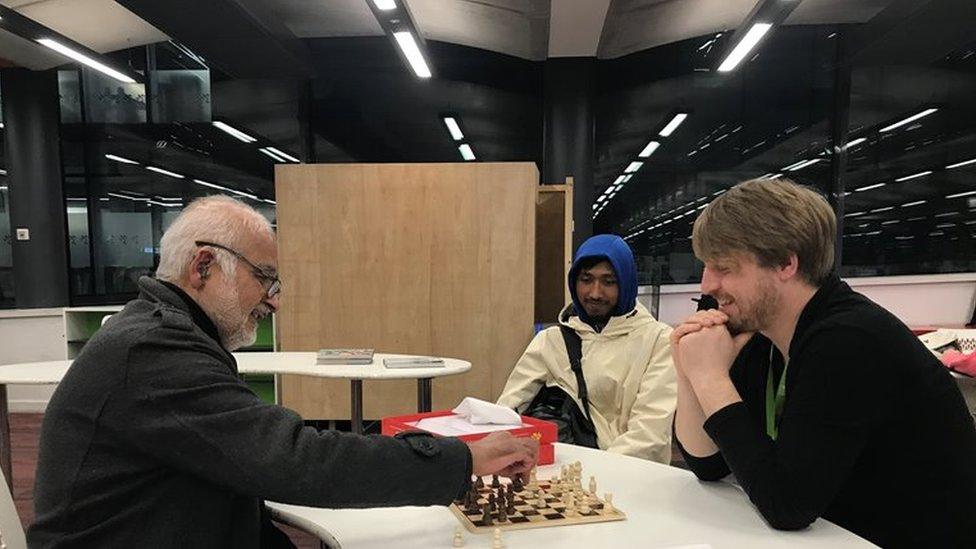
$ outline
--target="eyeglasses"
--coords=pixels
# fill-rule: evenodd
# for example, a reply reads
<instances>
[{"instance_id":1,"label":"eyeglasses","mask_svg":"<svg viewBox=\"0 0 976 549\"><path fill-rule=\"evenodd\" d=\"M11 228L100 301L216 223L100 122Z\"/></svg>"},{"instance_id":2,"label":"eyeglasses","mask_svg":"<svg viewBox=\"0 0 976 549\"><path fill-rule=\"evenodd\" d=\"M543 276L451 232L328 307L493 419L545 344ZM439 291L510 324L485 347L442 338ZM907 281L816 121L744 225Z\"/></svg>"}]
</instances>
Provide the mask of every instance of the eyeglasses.
<instances>
[{"instance_id":1,"label":"eyeglasses","mask_svg":"<svg viewBox=\"0 0 976 549\"><path fill-rule=\"evenodd\" d=\"M247 264L251 269L252 273L266 291L267 299L272 298L281 291L281 280L276 276L268 273L256 265L239 252L226 246L208 241L195 241L195 246L207 246L220 249L228 252L232 254L238 259Z\"/></svg>"}]
</instances>

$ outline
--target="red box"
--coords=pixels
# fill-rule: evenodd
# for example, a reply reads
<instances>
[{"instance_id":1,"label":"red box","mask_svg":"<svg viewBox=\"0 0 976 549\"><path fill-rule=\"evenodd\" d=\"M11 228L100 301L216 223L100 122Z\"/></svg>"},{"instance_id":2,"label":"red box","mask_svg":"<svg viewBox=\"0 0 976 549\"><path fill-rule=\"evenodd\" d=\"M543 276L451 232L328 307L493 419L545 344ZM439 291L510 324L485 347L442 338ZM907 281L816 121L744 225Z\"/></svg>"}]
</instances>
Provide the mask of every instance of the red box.
<instances>
[{"instance_id":1,"label":"red box","mask_svg":"<svg viewBox=\"0 0 976 549\"><path fill-rule=\"evenodd\" d=\"M530 417L520 416L524 426L508 430L513 436L534 438L540 442L538 465L546 465L554 463L554 448L552 443L557 441L557 427L554 423ZM381 420L381 434L388 436L392 436L404 431L423 430L408 424L427 418L455 415L450 409L425 413L386 417ZM478 440L487 436L489 432L458 436L461 440L470 441Z\"/></svg>"}]
</instances>

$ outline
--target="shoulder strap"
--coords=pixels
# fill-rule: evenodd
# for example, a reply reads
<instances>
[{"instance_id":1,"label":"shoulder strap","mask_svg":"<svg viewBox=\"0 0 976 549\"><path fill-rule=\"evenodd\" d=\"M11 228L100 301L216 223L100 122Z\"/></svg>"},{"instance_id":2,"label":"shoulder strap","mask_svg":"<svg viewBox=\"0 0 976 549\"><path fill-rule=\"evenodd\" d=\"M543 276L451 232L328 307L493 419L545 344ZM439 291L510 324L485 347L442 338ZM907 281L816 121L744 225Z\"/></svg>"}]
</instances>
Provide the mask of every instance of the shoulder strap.
<instances>
[{"instance_id":1,"label":"shoulder strap","mask_svg":"<svg viewBox=\"0 0 976 549\"><path fill-rule=\"evenodd\" d=\"M588 400L588 392L582 370L581 361L581 339L576 331L564 325L559 325L566 346L571 366L576 378L578 387L579 397L583 405L583 410L587 420L590 420L590 416Z\"/></svg>"}]
</instances>

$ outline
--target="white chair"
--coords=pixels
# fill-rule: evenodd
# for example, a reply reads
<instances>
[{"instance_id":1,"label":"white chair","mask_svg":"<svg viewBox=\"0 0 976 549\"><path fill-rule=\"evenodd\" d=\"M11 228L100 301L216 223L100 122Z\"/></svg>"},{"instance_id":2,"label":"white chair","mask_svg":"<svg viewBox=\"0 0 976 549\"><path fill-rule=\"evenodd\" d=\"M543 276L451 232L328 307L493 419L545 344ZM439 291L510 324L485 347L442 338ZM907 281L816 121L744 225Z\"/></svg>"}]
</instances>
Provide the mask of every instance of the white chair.
<instances>
[{"instance_id":1,"label":"white chair","mask_svg":"<svg viewBox=\"0 0 976 549\"><path fill-rule=\"evenodd\" d=\"M7 549L27 549L25 534L15 507L12 495L2 471L0 470L0 504L0 547Z\"/></svg>"}]
</instances>

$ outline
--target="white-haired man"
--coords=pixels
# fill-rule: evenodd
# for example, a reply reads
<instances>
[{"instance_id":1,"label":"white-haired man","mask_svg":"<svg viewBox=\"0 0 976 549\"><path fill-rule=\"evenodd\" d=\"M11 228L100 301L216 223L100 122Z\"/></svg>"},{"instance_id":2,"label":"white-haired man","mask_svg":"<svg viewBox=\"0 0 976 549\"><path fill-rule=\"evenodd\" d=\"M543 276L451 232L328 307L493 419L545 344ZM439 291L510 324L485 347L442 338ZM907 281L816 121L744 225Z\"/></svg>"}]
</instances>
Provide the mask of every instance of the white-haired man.
<instances>
[{"instance_id":1,"label":"white-haired man","mask_svg":"<svg viewBox=\"0 0 976 549\"><path fill-rule=\"evenodd\" d=\"M263 499L325 507L353 507L446 504L467 490L472 474L522 474L536 462L535 442L502 435L469 444L453 439L416 435L399 438L361 436L306 428L297 414L285 408L264 403L239 380L231 351L254 342L258 321L278 308L281 285L277 277L276 244L270 224L250 207L227 197L214 196L193 202L163 235L157 279L141 278L139 297L116 314L92 339L72 365L49 404L42 429L35 496L36 520L27 534L31 547L250 547L291 545L267 520Z\"/></svg>"}]
</instances>

